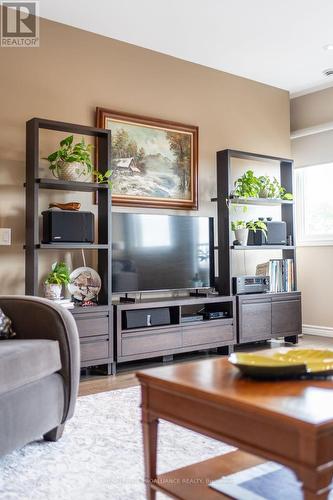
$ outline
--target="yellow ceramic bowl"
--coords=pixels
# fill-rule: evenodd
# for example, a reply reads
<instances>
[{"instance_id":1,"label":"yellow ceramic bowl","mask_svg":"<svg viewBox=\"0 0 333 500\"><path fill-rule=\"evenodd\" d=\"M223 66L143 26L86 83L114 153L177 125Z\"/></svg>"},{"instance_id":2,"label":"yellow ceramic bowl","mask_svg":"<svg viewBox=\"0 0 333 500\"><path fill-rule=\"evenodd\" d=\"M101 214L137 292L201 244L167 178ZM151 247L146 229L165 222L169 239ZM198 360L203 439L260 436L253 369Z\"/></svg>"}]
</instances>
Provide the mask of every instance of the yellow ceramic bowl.
<instances>
[{"instance_id":1,"label":"yellow ceramic bowl","mask_svg":"<svg viewBox=\"0 0 333 500\"><path fill-rule=\"evenodd\" d=\"M271 354L241 353L234 353L228 358L231 363L239 368L243 374L257 378L287 378L305 375L329 375L333 373L333 351L328 350L310 349L291 349L287 351L278 351Z\"/></svg>"}]
</instances>

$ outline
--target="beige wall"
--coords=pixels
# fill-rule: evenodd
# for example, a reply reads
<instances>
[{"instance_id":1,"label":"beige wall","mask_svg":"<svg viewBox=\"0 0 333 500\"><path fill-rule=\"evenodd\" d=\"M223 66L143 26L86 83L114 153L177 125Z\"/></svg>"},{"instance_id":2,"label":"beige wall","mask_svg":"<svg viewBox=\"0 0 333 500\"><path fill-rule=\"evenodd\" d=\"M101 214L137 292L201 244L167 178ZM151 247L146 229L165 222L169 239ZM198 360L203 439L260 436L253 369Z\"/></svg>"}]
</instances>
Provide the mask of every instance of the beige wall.
<instances>
[{"instance_id":1,"label":"beige wall","mask_svg":"<svg viewBox=\"0 0 333 500\"><path fill-rule=\"evenodd\" d=\"M333 120L333 86L324 90L315 92L298 97L291 100L291 130L293 131L326 123Z\"/></svg>"},{"instance_id":2,"label":"beige wall","mask_svg":"<svg viewBox=\"0 0 333 500\"><path fill-rule=\"evenodd\" d=\"M215 152L220 149L232 148L280 156L290 156L289 125L289 97L287 92L157 53L52 22L41 21L40 49L0 49L1 80L0 78L0 227L13 227L13 244L11 248L0 247L0 293L18 293L24 291L24 254L22 248L24 240L24 195L25 121L35 116L84 124L94 124L96 106L102 106L117 110L198 125L199 129L199 192L200 214L214 215L214 206L209 200L215 193ZM45 156L55 144L55 137L46 134L41 147L41 156Z\"/></svg>"},{"instance_id":3,"label":"beige wall","mask_svg":"<svg viewBox=\"0 0 333 500\"><path fill-rule=\"evenodd\" d=\"M297 249L298 274L298 283L303 295L303 324L312 326L327 327L333 327L332 287L333 279L333 246L304 246ZM328 89L299 97L291 100L291 130L293 131L333 121L333 87ZM302 138L292 141L292 153L295 160L295 166L310 165L333 161L333 151L332 146L333 132L330 131Z\"/></svg>"}]
</instances>

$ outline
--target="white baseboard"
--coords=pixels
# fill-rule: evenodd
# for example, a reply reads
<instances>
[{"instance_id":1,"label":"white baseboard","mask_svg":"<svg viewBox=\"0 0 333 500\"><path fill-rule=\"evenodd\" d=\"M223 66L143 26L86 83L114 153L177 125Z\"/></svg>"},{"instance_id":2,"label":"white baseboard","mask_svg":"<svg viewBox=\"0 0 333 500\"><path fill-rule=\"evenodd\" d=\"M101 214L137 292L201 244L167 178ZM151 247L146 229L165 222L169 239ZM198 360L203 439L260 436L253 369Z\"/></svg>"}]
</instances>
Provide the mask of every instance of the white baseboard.
<instances>
[{"instance_id":1,"label":"white baseboard","mask_svg":"<svg viewBox=\"0 0 333 500\"><path fill-rule=\"evenodd\" d=\"M311 325L307 325L303 324L302 326L302 330L303 334L310 335L314 335L326 337L332 337L333 339L333 327L328 327Z\"/></svg>"}]
</instances>

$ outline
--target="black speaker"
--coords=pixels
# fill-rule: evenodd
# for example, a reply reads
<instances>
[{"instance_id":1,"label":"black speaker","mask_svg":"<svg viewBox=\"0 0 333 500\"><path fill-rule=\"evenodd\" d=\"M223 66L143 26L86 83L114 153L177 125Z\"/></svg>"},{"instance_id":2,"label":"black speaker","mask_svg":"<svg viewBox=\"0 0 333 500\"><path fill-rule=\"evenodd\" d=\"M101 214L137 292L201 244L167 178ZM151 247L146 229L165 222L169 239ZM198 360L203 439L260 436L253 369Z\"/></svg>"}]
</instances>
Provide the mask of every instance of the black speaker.
<instances>
[{"instance_id":1,"label":"black speaker","mask_svg":"<svg viewBox=\"0 0 333 500\"><path fill-rule=\"evenodd\" d=\"M267 239L262 231L258 230L256 232L249 230L248 245L287 245L287 235L286 222L282 221L264 221L267 226Z\"/></svg>"},{"instance_id":2,"label":"black speaker","mask_svg":"<svg viewBox=\"0 0 333 500\"><path fill-rule=\"evenodd\" d=\"M43 212L42 211L43 221L43 243L61 242L76 243L94 243L94 214L90 212L61 210L48 210Z\"/></svg>"},{"instance_id":3,"label":"black speaker","mask_svg":"<svg viewBox=\"0 0 333 500\"><path fill-rule=\"evenodd\" d=\"M144 309L129 310L123 311L123 329L131 329L145 327L149 327L163 325L169 325L171 322L170 309L166 307L162 308Z\"/></svg>"}]
</instances>

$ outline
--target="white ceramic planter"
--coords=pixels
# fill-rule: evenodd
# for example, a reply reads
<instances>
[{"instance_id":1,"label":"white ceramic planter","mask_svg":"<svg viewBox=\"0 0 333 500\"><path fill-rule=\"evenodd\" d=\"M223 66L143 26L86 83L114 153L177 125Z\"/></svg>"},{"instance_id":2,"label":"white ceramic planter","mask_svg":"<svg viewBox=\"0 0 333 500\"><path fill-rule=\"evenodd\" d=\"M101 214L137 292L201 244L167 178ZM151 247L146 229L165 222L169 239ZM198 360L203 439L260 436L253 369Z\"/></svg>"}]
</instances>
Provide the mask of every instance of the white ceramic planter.
<instances>
[{"instance_id":1,"label":"white ceramic planter","mask_svg":"<svg viewBox=\"0 0 333 500\"><path fill-rule=\"evenodd\" d=\"M80 180L82 181L86 180L87 176L87 167L79 162L73 162L71 163L63 163L57 170L57 175L60 180L71 181L76 181Z\"/></svg>"},{"instance_id":2,"label":"white ceramic planter","mask_svg":"<svg viewBox=\"0 0 333 500\"><path fill-rule=\"evenodd\" d=\"M52 300L61 299L62 285L54 284L45 284L44 286L44 290L45 298Z\"/></svg>"},{"instance_id":3,"label":"white ceramic planter","mask_svg":"<svg viewBox=\"0 0 333 500\"><path fill-rule=\"evenodd\" d=\"M246 246L247 244L249 231L246 227L245 229L238 229L234 231L236 240L238 240L241 246Z\"/></svg>"}]
</instances>

